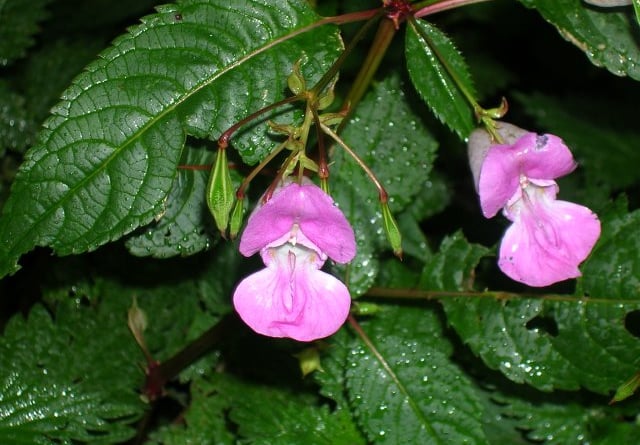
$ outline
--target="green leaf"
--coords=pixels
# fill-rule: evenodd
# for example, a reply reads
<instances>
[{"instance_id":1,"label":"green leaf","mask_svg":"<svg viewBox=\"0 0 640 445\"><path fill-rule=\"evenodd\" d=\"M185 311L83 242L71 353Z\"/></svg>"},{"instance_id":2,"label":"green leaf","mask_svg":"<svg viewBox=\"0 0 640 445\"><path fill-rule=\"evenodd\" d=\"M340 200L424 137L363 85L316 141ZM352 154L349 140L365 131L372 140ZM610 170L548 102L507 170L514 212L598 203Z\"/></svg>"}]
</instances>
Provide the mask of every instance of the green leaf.
<instances>
[{"instance_id":1,"label":"green leaf","mask_svg":"<svg viewBox=\"0 0 640 445\"><path fill-rule=\"evenodd\" d=\"M24 55L29 47L33 45L34 41L34 36L39 30L38 24L47 16L45 9L50 0L36 0L30 1L27 8L22 0L0 0L0 66L5 66Z\"/></svg>"},{"instance_id":2,"label":"green leaf","mask_svg":"<svg viewBox=\"0 0 640 445\"><path fill-rule=\"evenodd\" d=\"M603 66L616 75L627 75L633 79L640 80L640 50L637 43L637 25L631 11L591 7L580 0L519 0L528 7L534 8L549 22L555 26L563 37L584 52L592 63L597 66Z\"/></svg>"},{"instance_id":3,"label":"green leaf","mask_svg":"<svg viewBox=\"0 0 640 445\"><path fill-rule=\"evenodd\" d=\"M178 173L166 200L166 209L159 219L144 229L144 233L135 235L127 239L126 246L131 253L138 256L150 256L158 258L165 258L179 255L186 256L208 249L216 238L211 216L207 209L204 199L208 176L209 172L189 169L179 169ZM183 164L190 166L206 165L211 164L213 157L211 151L188 148L182 160Z\"/></svg>"},{"instance_id":4,"label":"green leaf","mask_svg":"<svg viewBox=\"0 0 640 445\"><path fill-rule=\"evenodd\" d=\"M625 328L625 315L640 307L640 301L636 296L638 271L636 266L637 250L632 228L639 224L640 212L608 221L603 219L603 235L590 260L583 267L584 275L583 288L588 297L563 295L559 296L515 296L502 292L483 292L474 296L442 299L449 322L463 340L490 368L499 370L510 379L518 383L525 382L541 390L564 389L575 390L582 386L605 395L614 389L640 367L640 341ZM447 257L450 249L443 245L440 254L442 263Z\"/></svg>"},{"instance_id":5,"label":"green leaf","mask_svg":"<svg viewBox=\"0 0 640 445\"><path fill-rule=\"evenodd\" d=\"M423 187L427 187L437 148L437 144L427 129L420 125L420 117L407 102L402 83L396 75L376 85L358 106L353 118L342 134L343 139L360 157L375 174L388 193L391 212L398 213L411 204ZM378 264L375 252L383 247L389 249L385 238L377 190L369 178L345 151L336 146L330 180L333 195L355 230L358 252L350 267L350 289L353 295L361 295L374 283Z\"/></svg>"},{"instance_id":6,"label":"green leaf","mask_svg":"<svg viewBox=\"0 0 640 445\"><path fill-rule=\"evenodd\" d=\"M231 445L236 443L234 436L227 428L226 412L228 408L227 402L218 394L216 385L202 377L194 380L190 385L191 401L184 415L184 422L180 424L173 424L163 427L152 433L149 441L144 443L151 445L156 444L187 445L199 444L204 445Z\"/></svg>"},{"instance_id":7,"label":"green leaf","mask_svg":"<svg viewBox=\"0 0 640 445\"><path fill-rule=\"evenodd\" d=\"M463 141L475 127L473 111L462 89L475 98L474 87L466 63L450 39L434 26L422 20L418 20L407 27L405 49L408 72L417 91L436 116L460 137Z\"/></svg>"},{"instance_id":8,"label":"green leaf","mask_svg":"<svg viewBox=\"0 0 640 445\"><path fill-rule=\"evenodd\" d=\"M565 393L549 394L535 393L519 387L504 387L488 394L501 417L507 422L513 425L531 442L549 445L583 444L587 443L603 445L608 444L633 445L640 432L640 426L624 418L628 416L635 416L638 406L625 408L607 406L603 399L590 400L580 394L573 395Z\"/></svg>"},{"instance_id":9,"label":"green leaf","mask_svg":"<svg viewBox=\"0 0 640 445\"><path fill-rule=\"evenodd\" d=\"M310 443L320 445L353 445L364 444L363 439L344 409L332 414L326 405L320 405L317 397L301 392L293 392L286 389L253 383L228 376L217 375L216 384L220 396L224 397L231 408L229 415L231 421L238 425L238 434L246 440L242 443L266 445L284 445Z\"/></svg>"},{"instance_id":10,"label":"green leaf","mask_svg":"<svg viewBox=\"0 0 640 445\"><path fill-rule=\"evenodd\" d=\"M49 444L53 441L67 443L74 441L97 443L119 443L133 436L135 430L129 425L140 416L144 408L135 389L141 384L142 375L138 366L143 357L127 328L125 312L114 311L114 305L105 304L98 308L73 307L73 302L59 306L54 320L41 305L32 309L27 320L18 315L11 319L0 341L0 443Z\"/></svg>"},{"instance_id":11,"label":"green leaf","mask_svg":"<svg viewBox=\"0 0 640 445\"><path fill-rule=\"evenodd\" d=\"M173 182L186 135L212 139L247 114L283 97L287 73L304 52L310 61L303 67L307 79L317 78L333 60L342 46L333 27L323 27L276 45L280 38L315 21L317 17L303 0L277 4L260 0L214 1L185 0L173 5L167 5L122 36L78 77L66 91L40 135L39 143L31 149L16 178L0 224L0 275L15 271L17 258L36 246L49 246L58 254L62 255L92 250L149 222L164 212L164 200ZM272 146L265 127L259 135L249 131L233 142L249 164L268 154Z\"/></svg>"},{"instance_id":12,"label":"green leaf","mask_svg":"<svg viewBox=\"0 0 640 445\"><path fill-rule=\"evenodd\" d=\"M482 408L467 377L449 359L452 347L443 336L441 325L435 312L424 307L412 308L393 307L389 306L380 311L375 318L362 323L362 328L371 342L357 340L348 356L347 381L349 396L359 424L366 433L370 441L380 444L435 444L456 443L479 444L487 443L482 430Z\"/></svg>"}]
</instances>

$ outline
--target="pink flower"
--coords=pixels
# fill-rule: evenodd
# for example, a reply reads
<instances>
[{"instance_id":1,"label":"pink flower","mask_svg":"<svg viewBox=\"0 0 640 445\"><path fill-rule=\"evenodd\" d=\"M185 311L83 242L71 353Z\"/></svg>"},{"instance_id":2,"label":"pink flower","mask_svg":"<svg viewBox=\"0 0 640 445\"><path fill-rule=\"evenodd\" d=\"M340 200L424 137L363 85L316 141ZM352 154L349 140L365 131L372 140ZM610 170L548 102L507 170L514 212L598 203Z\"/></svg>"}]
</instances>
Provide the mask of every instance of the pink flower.
<instances>
[{"instance_id":1,"label":"pink flower","mask_svg":"<svg viewBox=\"0 0 640 445\"><path fill-rule=\"evenodd\" d=\"M270 200L256 209L250 217L240 241L240 252L247 257L259 252L266 268L247 277L236 288L233 299L236 310L245 323L258 333L273 337L288 337L301 341L309 341L328 336L336 332L348 317L351 300L347 287L335 277L320 270L328 257L339 263L346 263L352 260L356 252L354 232L343 214L336 206L331 198L318 187L310 183L289 183L276 190Z\"/></svg>"},{"instance_id":2,"label":"pink flower","mask_svg":"<svg viewBox=\"0 0 640 445\"><path fill-rule=\"evenodd\" d=\"M488 218L495 216L499 210L513 223L507 230L501 242L498 265L507 276L531 286L545 286L582 275L577 267L588 256L600 234L600 223L596 215L589 209L583 206L555 199L559 189L555 179L574 171L576 164L571 153L561 139L553 135L537 135L506 123L499 123L498 132L507 143L503 145L493 144L485 130L476 130L471 136L469 142L470 162L484 216Z\"/></svg>"}]
</instances>

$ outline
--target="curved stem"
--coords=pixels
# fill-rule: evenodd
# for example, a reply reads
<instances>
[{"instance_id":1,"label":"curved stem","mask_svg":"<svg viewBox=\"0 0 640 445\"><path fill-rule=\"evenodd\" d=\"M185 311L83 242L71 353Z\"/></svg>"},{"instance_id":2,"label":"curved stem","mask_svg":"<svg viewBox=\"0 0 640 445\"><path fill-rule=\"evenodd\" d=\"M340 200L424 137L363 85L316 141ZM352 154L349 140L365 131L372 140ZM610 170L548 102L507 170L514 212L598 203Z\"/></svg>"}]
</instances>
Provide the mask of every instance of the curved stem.
<instances>
[{"instance_id":1,"label":"curved stem","mask_svg":"<svg viewBox=\"0 0 640 445\"><path fill-rule=\"evenodd\" d=\"M614 299L593 297L585 297L557 294L526 294L501 291L449 291L427 290L373 287L367 291L364 297L383 298L415 300L429 300L445 298L458 298L462 297L475 298L486 298L498 300L533 299L540 299L549 301L581 303L588 304L637 305L639 301L635 300Z\"/></svg>"},{"instance_id":2,"label":"curved stem","mask_svg":"<svg viewBox=\"0 0 640 445\"><path fill-rule=\"evenodd\" d=\"M444 11L468 5L479 3L487 2L493 0L446 0L435 3L431 2L427 5L421 8L420 3L424 4L425 2L420 2L415 6L417 10L413 15L414 17L418 18Z\"/></svg>"},{"instance_id":3,"label":"curved stem","mask_svg":"<svg viewBox=\"0 0 640 445\"><path fill-rule=\"evenodd\" d=\"M380 9L376 9L368 12L375 12L368 20L358 31L354 37L345 48L345 49L338 58L316 84L311 88L310 92L316 97L331 81L338 73L344 62L358 44L364 37L369 29L382 14L384 10Z\"/></svg>"},{"instance_id":4,"label":"curved stem","mask_svg":"<svg viewBox=\"0 0 640 445\"><path fill-rule=\"evenodd\" d=\"M333 131L325 125L321 124L322 130L339 144L356 162L363 170L374 184L378 190L380 202L385 204L388 200L388 195L385 189L373 172L359 156Z\"/></svg>"},{"instance_id":5,"label":"curved stem","mask_svg":"<svg viewBox=\"0 0 640 445\"><path fill-rule=\"evenodd\" d=\"M367 90L396 32L395 26L392 20L384 19L380 23L373 42L370 48L366 58L352 85L353 85L345 99L348 113L355 109ZM348 121L348 114L338 128L338 134Z\"/></svg>"}]
</instances>

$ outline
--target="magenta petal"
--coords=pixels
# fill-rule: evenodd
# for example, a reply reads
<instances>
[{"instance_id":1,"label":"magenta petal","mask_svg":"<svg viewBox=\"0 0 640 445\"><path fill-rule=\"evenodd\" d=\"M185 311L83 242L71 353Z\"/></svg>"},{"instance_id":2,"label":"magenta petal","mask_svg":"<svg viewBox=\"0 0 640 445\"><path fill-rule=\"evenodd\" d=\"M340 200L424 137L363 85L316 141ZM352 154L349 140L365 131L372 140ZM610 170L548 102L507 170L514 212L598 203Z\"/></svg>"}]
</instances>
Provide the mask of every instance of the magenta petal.
<instances>
[{"instance_id":1,"label":"magenta petal","mask_svg":"<svg viewBox=\"0 0 640 445\"><path fill-rule=\"evenodd\" d=\"M529 178L536 179L555 179L571 172L576 168L576 164L569 149L559 137L550 134L540 135L533 133L527 133L515 142L513 147L520 165L520 171Z\"/></svg>"},{"instance_id":2,"label":"magenta petal","mask_svg":"<svg viewBox=\"0 0 640 445\"><path fill-rule=\"evenodd\" d=\"M245 323L258 333L273 337L286 337L301 341L310 341L328 336L336 332L348 317L351 299L346 286L334 277L310 266L306 267L300 264L292 269L280 266L274 261L270 267L253 274L243 280L236 289L233 299L236 310Z\"/></svg>"},{"instance_id":3,"label":"magenta petal","mask_svg":"<svg viewBox=\"0 0 640 445\"><path fill-rule=\"evenodd\" d=\"M589 254L600 234L600 223L596 215L587 208L570 202L543 199L532 203L530 207L523 207L521 213L504 235L500 249L499 266L504 273L513 279L535 287L545 286L581 275L578 266Z\"/></svg>"},{"instance_id":4,"label":"magenta petal","mask_svg":"<svg viewBox=\"0 0 640 445\"><path fill-rule=\"evenodd\" d=\"M314 185L304 185L300 187L299 194L302 209L299 222L301 230L307 238L315 244L326 255L338 263L346 263L352 260L356 253L355 235L351 226L342 212L334 203L330 196Z\"/></svg>"},{"instance_id":5,"label":"magenta petal","mask_svg":"<svg viewBox=\"0 0 640 445\"><path fill-rule=\"evenodd\" d=\"M347 263L355 256L356 248L354 232L342 212L336 207L331 198L315 185L311 184L300 185L296 183L291 183L277 190L269 201L260 207L252 214L242 235L239 248L240 252L246 256L251 256L266 246L286 236L292 229L294 224L298 224L302 232L314 245L309 247L318 249L334 260L340 263Z\"/></svg>"},{"instance_id":6,"label":"magenta petal","mask_svg":"<svg viewBox=\"0 0 640 445\"><path fill-rule=\"evenodd\" d=\"M296 218L296 213L293 208L295 204L290 200L288 189L297 184L290 184L280 189L277 189L270 200L256 208L249 218L240 240L239 251L245 256L251 256L259 251L273 242L285 236L292 228Z\"/></svg>"},{"instance_id":7,"label":"magenta petal","mask_svg":"<svg viewBox=\"0 0 640 445\"><path fill-rule=\"evenodd\" d=\"M519 188L520 173L515 158L515 153L509 145L494 145L489 150L482 166L479 179L478 190L482 210L485 217L490 218L496 215L499 210L506 205L509 200L516 194Z\"/></svg>"}]
</instances>

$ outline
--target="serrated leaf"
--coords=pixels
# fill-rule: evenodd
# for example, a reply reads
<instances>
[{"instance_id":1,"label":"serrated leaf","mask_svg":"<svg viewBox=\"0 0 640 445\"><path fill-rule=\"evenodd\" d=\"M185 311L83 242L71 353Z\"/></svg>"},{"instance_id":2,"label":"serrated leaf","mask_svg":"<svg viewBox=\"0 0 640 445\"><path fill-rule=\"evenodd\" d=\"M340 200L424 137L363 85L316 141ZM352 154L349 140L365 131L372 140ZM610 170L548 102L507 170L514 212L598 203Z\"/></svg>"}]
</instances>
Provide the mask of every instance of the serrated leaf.
<instances>
[{"instance_id":1,"label":"serrated leaf","mask_svg":"<svg viewBox=\"0 0 640 445\"><path fill-rule=\"evenodd\" d=\"M49 444L53 441L64 443L75 441L98 443L119 443L133 436L135 431L130 425L142 412L144 407L134 390L141 382L141 374L138 365L142 358L139 350L127 328L123 313L114 312L111 307L101 307L97 312L92 308L73 307L70 303L58 308L54 321L41 305L32 309L26 322L21 316L14 317L5 328L4 335L0 340L0 443L18 443Z\"/></svg>"},{"instance_id":2,"label":"serrated leaf","mask_svg":"<svg viewBox=\"0 0 640 445\"><path fill-rule=\"evenodd\" d=\"M226 412L228 408L227 401L220 397L216 390L216 386L204 378L197 378L190 385L191 400L188 408L184 414L184 424L174 424L163 427L152 433L149 442L144 442L150 445L154 444L189 445L197 444L204 445L231 445L236 443L234 435L227 428Z\"/></svg>"},{"instance_id":3,"label":"serrated leaf","mask_svg":"<svg viewBox=\"0 0 640 445\"><path fill-rule=\"evenodd\" d=\"M456 443L479 444L487 443L482 430L482 408L467 378L449 359L452 347L442 336L441 326L435 313L423 307L413 308L387 307L371 320L362 323L362 328L370 340L370 344L357 339L348 357L347 382L350 400L355 411L358 422L370 440L378 444L435 444Z\"/></svg>"},{"instance_id":4,"label":"serrated leaf","mask_svg":"<svg viewBox=\"0 0 640 445\"><path fill-rule=\"evenodd\" d=\"M92 250L147 223L163 212L163 202L172 184L186 135L212 139L250 112L282 98L288 71L304 52L310 61L303 67L308 79L317 78L333 60L342 46L332 27L323 27L271 47L278 39L315 21L317 17L303 0L276 4L261 0L239 0L235 2L186 0L176 4L164 6L121 37L79 76L66 91L20 170L0 222L0 276L16 270L19 256L36 246L49 246L60 255ZM273 148L265 129L260 135L250 131L232 142L247 162L256 162Z\"/></svg>"},{"instance_id":5,"label":"serrated leaf","mask_svg":"<svg viewBox=\"0 0 640 445\"><path fill-rule=\"evenodd\" d=\"M463 141L475 127L473 110L460 87L466 89L467 93L474 97L475 93L472 81L466 63L450 39L434 26L422 20L418 20L406 27L405 52L408 72L417 91L436 116L460 137Z\"/></svg>"},{"instance_id":6,"label":"serrated leaf","mask_svg":"<svg viewBox=\"0 0 640 445\"><path fill-rule=\"evenodd\" d=\"M430 133L420 123L420 118L406 101L402 84L397 76L393 76L376 85L358 106L352 121L341 134L345 141L373 171L389 194L389 204L392 212L397 213L409 205L423 187L427 187L437 148L437 144ZM344 150L337 146L333 159L332 174L330 178L332 193L355 230L358 252L350 267L350 289L353 295L361 295L374 283L378 265L376 251L382 248L389 249L385 238L377 190L369 178Z\"/></svg>"},{"instance_id":7,"label":"serrated leaf","mask_svg":"<svg viewBox=\"0 0 640 445\"><path fill-rule=\"evenodd\" d=\"M633 445L640 432L640 426L626 420L625 410L632 415L637 411L637 406L624 408L607 406L602 400L589 400L582 394L573 395L564 393L550 394L534 393L521 387L504 387L489 393L488 396L503 419L523 433L528 441L550 445L584 444L588 443L601 445L608 444Z\"/></svg>"},{"instance_id":8,"label":"serrated leaf","mask_svg":"<svg viewBox=\"0 0 640 445\"><path fill-rule=\"evenodd\" d=\"M7 65L16 59L23 56L28 48L34 43L34 36L37 32L39 23L46 17L46 7L51 0L34 0L29 2L29 7L25 7L24 1L18 0L0 0L0 66Z\"/></svg>"},{"instance_id":9,"label":"serrated leaf","mask_svg":"<svg viewBox=\"0 0 640 445\"><path fill-rule=\"evenodd\" d=\"M226 399L231 409L229 417L238 427L238 432L246 444L275 445L284 445L310 443L321 445L353 445L364 444L362 437L355 427L346 411L342 410L332 414L326 405L321 405L315 396L282 388L260 385L228 376L219 375L216 379L216 384L219 394Z\"/></svg>"},{"instance_id":10,"label":"serrated leaf","mask_svg":"<svg viewBox=\"0 0 640 445\"><path fill-rule=\"evenodd\" d=\"M633 16L633 10L614 10L603 8L594 8L579 0L519 0L528 7L534 8L549 22L555 26L563 37L584 52L592 63L597 66L603 66L616 75L627 75L633 79L640 80L640 51L637 41L637 25Z\"/></svg>"},{"instance_id":11,"label":"serrated leaf","mask_svg":"<svg viewBox=\"0 0 640 445\"><path fill-rule=\"evenodd\" d=\"M634 267L637 246L629 241L635 237L625 232L638 225L638 215L632 214L620 230L623 242L607 243L612 224L603 222L603 237L589 262L594 269L587 270L587 263L584 267L584 288L590 297L573 296L544 296L507 299L511 294L489 292L472 297L447 298L442 300L449 322L464 341L490 368L499 370L510 379L518 383L525 382L541 390L564 389L575 390L582 386L599 393L606 394L613 390L640 366L640 340L625 329L625 314L640 307L636 294L637 272ZM612 287L613 268L620 267L620 279ZM449 249L441 249L441 262L448 256ZM609 249L616 250L617 260L613 260Z\"/></svg>"},{"instance_id":12,"label":"serrated leaf","mask_svg":"<svg viewBox=\"0 0 640 445\"><path fill-rule=\"evenodd\" d=\"M166 199L166 208L163 214L154 223L143 229L144 233L135 235L127 239L126 246L131 253L138 256L150 256L158 258L166 258L179 255L185 256L194 254L209 248L217 237L212 222L211 216L207 209L204 199L209 171L204 171L188 169L179 169L177 176ZM182 160L183 165L196 166L211 164L213 158L211 151L188 148Z\"/></svg>"}]
</instances>

